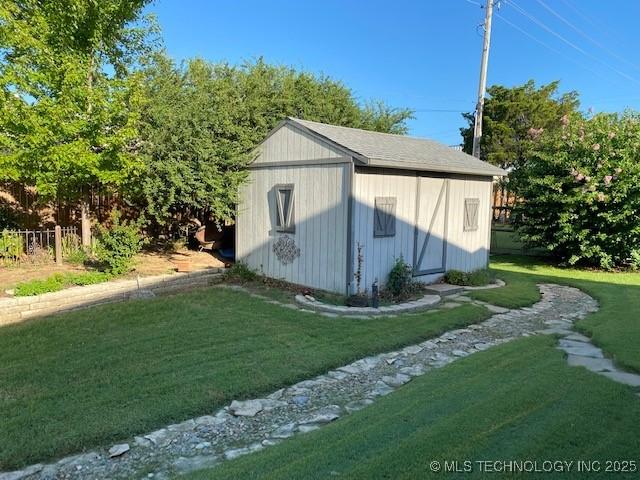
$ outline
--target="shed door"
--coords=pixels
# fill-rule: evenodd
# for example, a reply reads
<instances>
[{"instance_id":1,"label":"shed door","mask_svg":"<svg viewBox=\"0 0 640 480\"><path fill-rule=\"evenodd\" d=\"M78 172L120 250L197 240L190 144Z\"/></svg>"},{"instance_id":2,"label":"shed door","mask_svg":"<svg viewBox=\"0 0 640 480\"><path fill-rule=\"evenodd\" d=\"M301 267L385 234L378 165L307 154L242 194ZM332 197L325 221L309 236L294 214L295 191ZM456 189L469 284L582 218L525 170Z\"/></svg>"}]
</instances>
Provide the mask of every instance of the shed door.
<instances>
[{"instance_id":1,"label":"shed door","mask_svg":"<svg viewBox=\"0 0 640 480\"><path fill-rule=\"evenodd\" d=\"M443 178L417 177L416 220L414 238L413 274L416 276L444 272L446 263L446 235L447 237L449 180Z\"/></svg>"}]
</instances>

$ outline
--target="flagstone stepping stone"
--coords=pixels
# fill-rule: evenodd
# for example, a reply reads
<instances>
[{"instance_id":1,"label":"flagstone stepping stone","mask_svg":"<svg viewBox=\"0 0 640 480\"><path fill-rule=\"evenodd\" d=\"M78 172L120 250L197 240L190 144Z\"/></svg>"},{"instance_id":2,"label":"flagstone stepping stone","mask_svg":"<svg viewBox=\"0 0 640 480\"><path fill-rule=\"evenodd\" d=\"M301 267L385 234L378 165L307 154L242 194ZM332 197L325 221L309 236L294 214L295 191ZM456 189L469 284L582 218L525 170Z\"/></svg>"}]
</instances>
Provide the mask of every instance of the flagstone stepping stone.
<instances>
[{"instance_id":1,"label":"flagstone stepping stone","mask_svg":"<svg viewBox=\"0 0 640 480\"><path fill-rule=\"evenodd\" d=\"M292 422L279 427L270 434L270 438L281 439L285 439L291 437L294 433L297 426L296 422Z\"/></svg>"},{"instance_id":2,"label":"flagstone stepping stone","mask_svg":"<svg viewBox=\"0 0 640 480\"><path fill-rule=\"evenodd\" d=\"M398 387L403 385L411 380L411 376L400 373L393 376L383 376L381 380L385 383L393 387Z\"/></svg>"},{"instance_id":3,"label":"flagstone stepping stone","mask_svg":"<svg viewBox=\"0 0 640 480\"><path fill-rule=\"evenodd\" d=\"M111 447L108 452L109 453L109 457L112 458L117 457L122 455L130 450L130 448L129 444L125 443L121 444L117 444Z\"/></svg>"},{"instance_id":4,"label":"flagstone stepping stone","mask_svg":"<svg viewBox=\"0 0 640 480\"><path fill-rule=\"evenodd\" d=\"M425 291L438 295L443 296L455 295L464 291L464 287L460 286L443 283L435 284L429 285L425 287Z\"/></svg>"},{"instance_id":5,"label":"flagstone stepping stone","mask_svg":"<svg viewBox=\"0 0 640 480\"><path fill-rule=\"evenodd\" d=\"M591 339L579 333L570 333L572 334L566 336L565 339L579 342L590 343Z\"/></svg>"},{"instance_id":6,"label":"flagstone stepping stone","mask_svg":"<svg viewBox=\"0 0 640 480\"><path fill-rule=\"evenodd\" d=\"M231 404L229 408L232 413L236 416L245 416L252 417L263 410L262 403L258 400L254 400L240 401L234 400Z\"/></svg>"},{"instance_id":7,"label":"flagstone stepping stone","mask_svg":"<svg viewBox=\"0 0 640 480\"><path fill-rule=\"evenodd\" d=\"M569 335L573 332L572 331L566 328L554 327L555 328L544 329L539 331L539 333L546 335Z\"/></svg>"},{"instance_id":8,"label":"flagstone stepping stone","mask_svg":"<svg viewBox=\"0 0 640 480\"><path fill-rule=\"evenodd\" d=\"M404 367L399 370L401 374L407 375L412 377L419 376L423 375L424 374L426 370L425 369L422 365L416 365L412 366Z\"/></svg>"},{"instance_id":9,"label":"flagstone stepping stone","mask_svg":"<svg viewBox=\"0 0 640 480\"><path fill-rule=\"evenodd\" d=\"M569 366L579 366L584 367L593 372L614 371L615 369L612 361L608 359L604 358L594 358L569 354L567 357L567 362Z\"/></svg>"},{"instance_id":10,"label":"flagstone stepping stone","mask_svg":"<svg viewBox=\"0 0 640 480\"><path fill-rule=\"evenodd\" d=\"M566 347L573 347L580 348L585 346L585 342L581 341L571 340L566 337L559 340L559 345ZM588 345L592 345L591 344L587 342Z\"/></svg>"},{"instance_id":11,"label":"flagstone stepping stone","mask_svg":"<svg viewBox=\"0 0 640 480\"><path fill-rule=\"evenodd\" d=\"M385 396L394 391L394 389L382 381L380 380L375 383L374 389L371 391L371 395L375 397L376 396Z\"/></svg>"},{"instance_id":12,"label":"flagstone stepping stone","mask_svg":"<svg viewBox=\"0 0 640 480\"><path fill-rule=\"evenodd\" d=\"M402 352L406 354L409 354L414 355L422 351L423 349L424 348L418 345L413 345L415 346L410 346L403 349Z\"/></svg>"},{"instance_id":13,"label":"flagstone stepping stone","mask_svg":"<svg viewBox=\"0 0 640 480\"><path fill-rule=\"evenodd\" d=\"M351 413L362 409L369 405L370 405L375 402L374 401L370 399L366 398L365 399L352 401L346 404L345 406L345 410L349 413Z\"/></svg>"},{"instance_id":14,"label":"flagstone stepping stone","mask_svg":"<svg viewBox=\"0 0 640 480\"><path fill-rule=\"evenodd\" d=\"M144 436L147 440L151 441L154 445L159 446L165 446L169 444L172 440L172 436L167 429L160 429Z\"/></svg>"},{"instance_id":15,"label":"flagstone stepping stone","mask_svg":"<svg viewBox=\"0 0 640 480\"><path fill-rule=\"evenodd\" d=\"M174 461L173 465L177 473L184 474L198 470L212 467L219 463L220 459L216 456L208 456L201 455L193 457L180 457Z\"/></svg>"},{"instance_id":16,"label":"flagstone stepping stone","mask_svg":"<svg viewBox=\"0 0 640 480\"><path fill-rule=\"evenodd\" d=\"M640 375L636 374L618 371L614 371L610 372L602 372L601 374L619 383L625 384L632 387L640 387Z\"/></svg>"},{"instance_id":17,"label":"flagstone stepping stone","mask_svg":"<svg viewBox=\"0 0 640 480\"><path fill-rule=\"evenodd\" d=\"M282 442L278 439L266 439L261 442L261 444L264 446L274 446Z\"/></svg>"},{"instance_id":18,"label":"flagstone stepping stone","mask_svg":"<svg viewBox=\"0 0 640 480\"><path fill-rule=\"evenodd\" d=\"M292 402L295 404L299 406L303 406L308 403L309 399L309 396L301 395L299 395L292 398Z\"/></svg>"},{"instance_id":19,"label":"flagstone stepping stone","mask_svg":"<svg viewBox=\"0 0 640 480\"><path fill-rule=\"evenodd\" d=\"M491 312L500 314L509 312L509 310L510 309L490 304L486 304L485 307L486 308Z\"/></svg>"},{"instance_id":20,"label":"flagstone stepping stone","mask_svg":"<svg viewBox=\"0 0 640 480\"><path fill-rule=\"evenodd\" d=\"M598 348L592 345L588 344L581 344L581 346L559 346L558 348L565 351L568 354L587 357L596 358L604 358L602 351Z\"/></svg>"},{"instance_id":21,"label":"flagstone stepping stone","mask_svg":"<svg viewBox=\"0 0 640 480\"><path fill-rule=\"evenodd\" d=\"M341 409L338 405L331 405L321 409L317 411L312 415L300 421L299 424L303 425L316 424L323 424L328 423L335 420L340 417Z\"/></svg>"},{"instance_id":22,"label":"flagstone stepping stone","mask_svg":"<svg viewBox=\"0 0 640 480\"><path fill-rule=\"evenodd\" d=\"M321 427L318 425L300 425L298 428L298 432L303 433L307 433L318 429Z\"/></svg>"},{"instance_id":23,"label":"flagstone stepping stone","mask_svg":"<svg viewBox=\"0 0 640 480\"><path fill-rule=\"evenodd\" d=\"M224 454L225 459L230 460L234 459L247 454L260 450L264 448L261 443L257 443L246 447L228 450Z\"/></svg>"}]
</instances>

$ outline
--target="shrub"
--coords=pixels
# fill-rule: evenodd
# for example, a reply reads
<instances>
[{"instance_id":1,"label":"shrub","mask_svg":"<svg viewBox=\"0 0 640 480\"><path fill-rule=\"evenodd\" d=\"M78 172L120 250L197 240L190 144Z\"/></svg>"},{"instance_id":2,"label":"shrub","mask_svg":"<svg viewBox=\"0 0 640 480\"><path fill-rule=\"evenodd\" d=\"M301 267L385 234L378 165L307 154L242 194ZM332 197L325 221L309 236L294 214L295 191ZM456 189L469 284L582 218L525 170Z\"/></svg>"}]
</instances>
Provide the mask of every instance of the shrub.
<instances>
[{"instance_id":1,"label":"shrub","mask_svg":"<svg viewBox=\"0 0 640 480\"><path fill-rule=\"evenodd\" d=\"M95 254L97 259L101 264L104 271L110 274L116 275L125 273L132 269L134 256L140 252L145 241L141 234L139 225L135 223L128 223L120 221L120 214L115 211L112 215L112 225L108 228L101 226L98 227L98 237L95 246Z\"/></svg>"},{"instance_id":2,"label":"shrub","mask_svg":"<svg viewBox=\"0 0 640 480\"><path fill-rule=\"evenodd\" d=\"M63 289L65 286L64 276L59 273L42 280L33 280L26 282L17 285L14 291L15 296L29 296L58 291Z\"/></svg>"},{"instance_id":3,"label":"shrub","mask_svg":"<svg viewBox=\"0 0 640 480\"><path fill-rule=\"evenodd\" d=\"M228 269L226 270L225 275L228 280L242 282L250 282L254 281L258 278L258 274L254 271L250 269L247 265L241 262L237 262Z\"/></svg>"},{"instance_id":4,"label":"shrub","mask_svg":"<svg viewBox=\"0 0 640 480\"><path fill-rule=\"evenodd\" d=\"M52 275L45 279L32 280L17 285L14 292L15 296L29 296L58 291L70 286L81 286L95 284L105 282L112 278L112 275L104 272L90 271L91 272L73 273L57 273Z\"/></svg>"},{"instance_id":5,"label":"shrub","mask_svg":"<svg viewBox=\"0 0 640 480\"><path fill-rule=\"evenodd\" d=\"M389 273L386 285L386 289L394 299L405 299L416 293L420 289L420 285L416 282L414 282L413 277L412 267L405 262L401 255L395 262Z\"/></svg>"},{"instance_id":6,"label":"shrub","mask_svg":"<svg viewBox=\"0 0 640 480\"><path fill-rule=\"evenodd\" d=\"M79 236L75 234L64 235L62 239L62 256L65 261L74 264L83 264L88 258L87 254L81 245L81 241Z\"/></svg>"},{"instance_id":7,"label":"shrub","mask_svg":"<svg viewBox=\"0 0 640 480\"><path fill-rule=\"evenodd\" d=\"M365 307L369 306L369 299L367 295L363 293L358 293L360 294L356 294L348 296L345 301L345 305L352 307Z\"/></svg>"},{"instance_id":8,"label":"shrub","mask_svg":"<svg viewBox=\"0 0 640 480\"><path fill-rule=\"evenodd\" d=\"M110 273L95 271L79 273L74 273L65 275L65 281L67 284L79 286L90 285L104 282L109 280L114 277Z\"/></svg>"},{"instance_id":9,"label":"shrub","mask_svg":"<svg viewBox=\"0 0 640 480\"><path fill-rule=\"evenodd\" d=\"M15 259L20 257L24 252L24 247L22 239L20 236L7 230L3 230L0 236L0 258L5 259Z\"/></svg>"},{"instance_id":10,"label":"shrub","mask_svg":"<svg viewBox=\"0 0 640 480\"><path fill-rule=\"evenodd\" d=\"M482 269L469 272L465 272L453 269L446 272L444 278L445 282L453 285L468 286L481 286L486 285L492 282L494 277L491 271L487 269Z\"/></svg>"},{"instance_id":11,"label":"shrub","mask_svg":"<svg viewBox=\"0 0 640 480\"><path fill-rule=\"evenodd\" d=\"M569 264L591 265L607 269L634 263L640 243L640 133L640 118L638 114L626 113L620 116L616 114L601 114L587 120L578 115L562 118L562 127L558 133L544 133L532 142L532 149L527 159L510 175L510 184L521 201L514 210L513 215L518 234L528 246L540 247Z\"/></svg>"},{"instance_id":12,"label":"shrub","mask_svg":"<svg viewBox=\"0 0 640 480\"><path fill-rule=\"evenodd\" d=\"M446 272L444 276L444 281L449 284L454 285L466 285L466 280L467 276L466 272L458 270L453 269Z\"/></svg>"}]
</instances>

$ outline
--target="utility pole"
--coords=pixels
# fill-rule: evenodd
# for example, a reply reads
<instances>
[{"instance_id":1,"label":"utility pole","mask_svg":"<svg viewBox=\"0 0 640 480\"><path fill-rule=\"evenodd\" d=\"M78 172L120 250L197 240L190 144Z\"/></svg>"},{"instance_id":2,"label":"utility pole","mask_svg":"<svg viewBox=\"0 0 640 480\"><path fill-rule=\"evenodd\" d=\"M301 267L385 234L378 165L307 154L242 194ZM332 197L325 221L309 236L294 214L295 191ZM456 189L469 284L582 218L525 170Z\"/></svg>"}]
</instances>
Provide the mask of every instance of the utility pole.
<instances>
[{"instance_id":1,"label":"utility pole","mask_svg":"<svg viewBox=\"0 0 640 480\"><path fill-rule=\"evenodd\" d=\"M486 91L487 70L490 44L492 15L494 0L486 0L486 13L484 25L484 35L479 86L478 91L478 98L475 115L473 146L472 155L478 158L480 157L480 145L482 134L482 123L484 104L484 99Z\"/></svg>"}]
</instances>

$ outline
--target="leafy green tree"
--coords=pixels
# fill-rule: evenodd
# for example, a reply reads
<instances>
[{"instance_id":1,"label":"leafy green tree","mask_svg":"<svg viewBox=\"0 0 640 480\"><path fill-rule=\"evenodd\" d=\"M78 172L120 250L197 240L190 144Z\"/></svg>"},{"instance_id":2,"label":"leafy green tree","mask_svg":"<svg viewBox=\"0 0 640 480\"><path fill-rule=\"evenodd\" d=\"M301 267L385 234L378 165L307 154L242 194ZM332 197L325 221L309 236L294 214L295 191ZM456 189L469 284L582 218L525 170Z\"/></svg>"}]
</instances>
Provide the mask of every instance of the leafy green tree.
<instances>
[{"instance_id":1,"label":"leafy green tree","mask_svg":"<svg viewBox=\"0 0 640 480\"><path fill-rule=\"evenodd\" d=\"M579 105L577 92L558 94L558 80L539 87L531 80L521 86L509 87L494 85L488 88L483 117L483 133L481 143L481 159L505 169L517 167L526 157L530 144L530 132L542 133L557 130L560 118L564 115L576 111ZM467 127L461 128L464 151L471 154L473 142L474 118L473 113L466 113L462 115L468 123Z\"/></svg>"},{"instance_id":2,"label":"leafy green tree","mask_svg":"<svg viewBox=\"0 0 640 480\"><path fill-rule=\"evenodd\" d=\"M137 105L142 101L140 75L128 75L139 55L151 46L147 41L152 25L144 23L140 13L148 0L8 0L0 3L0 179L18 181L35 187L42 198L78 199L85 187L96 186L121 187L141 172L142 165L135 153L137 146Z\"/></svg>"},{"instance_id":3,"label":"leafy green tree","mask_svg":"<svg viewBox=\"0 0 640 480\"><path fill-rule=\"evenodd\" d=\"M214 64L198 59L192 60L180 67L163 55L158 55L145 71L146 101L141 116L144 162L147 168L142 187L142 200L149 214L161 225L173 217L206 219L212 217L219 220L233 217L238 187L246 177L246 167L251 151L281 119L290 116L348 126L398 133L406 133L405 120L412 115L408 110L391 108L381 103L371 103L361 106L347 87L329 78L265 63L262 59L235 67L226 63Z\"/></svg>"},{"instance_id":4,"label":"leafy green tree","mask_svg":"<svg viewBox=\"0 0 640 480\"><path fill-rule=\"evenodd\" d=\"M532 147L528 158L511 174L511 182L520 200L514 211L517 230L523 240L531 245L543 248L570 264L592 265L607 269L627 265L640 269L640 153L640 115L628 112L624 114L600 114L590 119L584 119L579 114L565 115L558 122L560 126L555 131L531 135Z\"/></svg>"}]
</instances>

